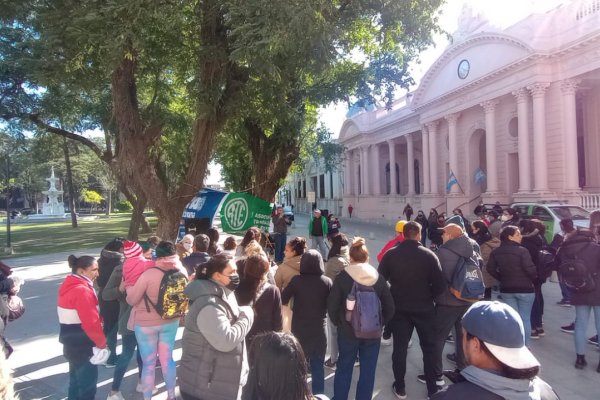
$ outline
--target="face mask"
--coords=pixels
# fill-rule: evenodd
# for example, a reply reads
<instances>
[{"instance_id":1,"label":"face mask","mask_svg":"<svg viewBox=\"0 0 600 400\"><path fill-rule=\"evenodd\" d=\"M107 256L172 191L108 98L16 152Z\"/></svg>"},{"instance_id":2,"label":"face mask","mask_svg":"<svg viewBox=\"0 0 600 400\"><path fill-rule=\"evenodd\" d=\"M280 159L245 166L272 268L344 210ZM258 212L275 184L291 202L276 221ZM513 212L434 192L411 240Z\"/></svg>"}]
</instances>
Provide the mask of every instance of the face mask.
<instances>
[{"instance_id":1,"label":"face mask","mask_svg":"<svg viewBox=\"0 0 600 400\"><path fill-rule=\"evenodd\" d=\"M185 242L184 241L183 246L186 251L190 251L188 250L192 249L192 244L190 243Z\"/></svg>"},{"instance_id":2,"label":"face mask","mask_svg":"<svg viewBox=\"0 0 600 400\"><path fill-rule=\"evenodd\" d=\"M240 279L239 275L231 275L230 277L229 275L230 282L227 286L226 284L226 288L232 291L235 291L239 285L240 283Z\"/></svg>"},{"instance_id":3,"label":"face mask","mask_svg":"<svg viewBox=\"0 0 600 400\"><path fill-rule=\"evenodd\" d=\"M509 220L509 216L508 215L504 215L504 213L501 217L502 222L503 221L505 221Z\"/></svg>"}]
</instances>

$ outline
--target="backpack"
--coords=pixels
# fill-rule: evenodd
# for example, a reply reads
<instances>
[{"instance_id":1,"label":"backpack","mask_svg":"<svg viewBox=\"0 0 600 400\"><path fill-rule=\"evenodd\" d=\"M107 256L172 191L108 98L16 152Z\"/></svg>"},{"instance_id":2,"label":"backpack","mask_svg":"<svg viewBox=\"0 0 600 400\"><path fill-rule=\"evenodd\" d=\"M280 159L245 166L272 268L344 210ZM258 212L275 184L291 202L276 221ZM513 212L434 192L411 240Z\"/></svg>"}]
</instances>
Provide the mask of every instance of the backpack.
<instances>
[{"instance_id":1,"label":"backpack","mask_svg":"<svg viewBox=\"0 0 600 400\"><path fill-rule=\"evenodd\" d=\"M481 299L485 291L485 287L479 261L475 256L465 257L459 255L459 259L452 277L449 287L451 294L455 296L457 299L470 302L475 302Z\"/></svg>"},{"instance_id":2,"label":"backpack","mask_svg":"<svg viewBox=\"0 0 600 400\"><path fill-rule=\"evenodd\" d=\"M346 320L351 324L355 336L359 339L380 339L383 331L383 319L381 302L378 295L373 286L367 286L354 282L350 293L348 296L349 301L354 296L355 302L353 310L347 310Z\"/></svg>"},{"instance_id":3,"label":"backpack","mask_svg":"<svg viewBox=\"0 0 600 400\"><path fill-rule=\"evenodd\" d=\"M148 295L144 292L144 300L146 305L146 309L150 312L150 308L148 303L150 303L162 319L172 319L179 318L185 315L188 307L188 297L184 294L184 290L188 282L188 280L183 273L176 269L165 271L157 267L152 267L160 270L164 274L159 287L157 304L153 304Z\"/></svg>"},{"instance_id":4,"label":"backpack","mask_svg":"<svg viewBox=\"0 0 600 400\"><path fill-rule=\"evenodd\" d=\"M572 254L568 258L561 260L561 263L558 267L558 271L561 277L561 279L569 290L578 293L585 293L593 291L596 289L595 274L591 273L583 260L579 258L577 254Z\"/></svg>"},{"instance_id":5,"label":"backpack","mask_svg":"<svg viewBox=\"0 0 600 400\"><path fill-rule=\"evenodd\" d=\"M555 257L554 253L547 248L542 248L544 249L539 250L538 255L536 266L537 273L539 281L543 283L550 277L555 266L554 263Z\"/></svg>"}]
</instances>

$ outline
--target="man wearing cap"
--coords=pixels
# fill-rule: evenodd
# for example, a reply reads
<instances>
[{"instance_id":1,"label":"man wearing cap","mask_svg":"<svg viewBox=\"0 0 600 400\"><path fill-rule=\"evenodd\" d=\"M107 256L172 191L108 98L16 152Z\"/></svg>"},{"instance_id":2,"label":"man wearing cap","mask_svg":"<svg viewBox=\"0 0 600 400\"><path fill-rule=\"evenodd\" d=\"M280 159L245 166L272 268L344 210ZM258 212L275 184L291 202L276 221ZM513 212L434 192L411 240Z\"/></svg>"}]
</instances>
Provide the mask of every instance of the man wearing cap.
<instances>
[{"instance_id":1,"label":"man wearing cap","mask_svg":"<svg viewBox=\"0 0 600 400\"><path fill-rule=\"evenodd\" d=\"M481 301L472 305L467 311L462 319L463 333L462 341L467 367L458 374L452 377L454 384L432 396L431 400L458 400L467 399L490 400L513 399L534 400L558 400L558 396L548 384L538 377L541 365L525 345L525 340L523 324L519 315L511 306L495 301Z\"/></svg>"},{"instance_id":2,"label":"man wearing cap","mask_svg":"<svg viewBox=\"0 0 600 400\"><path fill-rule=\"evenodd\" d=\"M312 240L312 248L317 250L322 254L323 260L327 260L327 254L328 250L324 239L327 235L328 231L328 227L327 222L325 218L321 216L321 212L319 209L315 209L313 213L313 217L309 223L309 236Z\"/></svg>"},{"instance_id":3,"label":"man wearing cap","mask_svg":"<svg viewBox=\"0 0 600 400\"><path fill-rule=\"evenodd\" d=\"M459 370L465 368L465 362L461 345L462 336L461 319L463 315L472 303L456 298L448 288L436 298L436 328L438 335L436 342L436 373L439 383L443 384L442 373L443 366L442 355L446 339L452 328L455 327L455 335L456 351L453 360ZM480 250L476 242L466 236L463 227L455 223L448 223L444 226L442 236L443 243L436 251L446 283L450 285L459 262L463 258L473 258L481 261ZM460 222L460 216L454 216L447 220Z\"/></svg>"},{"instance_id":4,"label":"man wearing cap","mask_svg":"<svg viewBox=\"0 0 600 400\"><path fill-rule=\"evenodd\" d=\"M275 216L274 214L272 218L273 228L274 234L273 235L275 247L275 262L279 264L283 262L284 256L284 250L286 245L287 239L287 226L292 224L291 222L284 214L283 206L279 205L276 209Z\"/></svg>"},{"instance_id":5,"label":"man wearing cap","mask_svg":"<svg viewBox=\"0 0 600 400\"><path fill-rule=\"evenodd\" d=\"M395 313L393 319L388 323L392 326L393 343L392 366L395 380L392 386L392 391L396 398L403 399L407 397L405 381L407 350L412 333L416 329L423 354L423 360L428 394L431 395L438 390L435 380L435 354L436 349L435 312L434 299L447 289L446 285L437 256L419 242L421 238L421 225L411 220L404 225L403 231L405 240L385 253L379 265L379 272L391 285L391 293L395 303Z\"/></svg>"}]
</instances>

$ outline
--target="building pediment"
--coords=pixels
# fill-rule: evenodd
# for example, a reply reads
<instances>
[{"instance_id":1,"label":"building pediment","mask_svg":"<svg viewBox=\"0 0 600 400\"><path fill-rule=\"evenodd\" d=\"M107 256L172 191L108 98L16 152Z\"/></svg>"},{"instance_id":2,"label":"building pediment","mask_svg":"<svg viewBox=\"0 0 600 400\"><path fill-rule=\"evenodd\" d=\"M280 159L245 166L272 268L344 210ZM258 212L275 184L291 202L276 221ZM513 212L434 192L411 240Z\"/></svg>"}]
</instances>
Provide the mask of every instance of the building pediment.
<instances>
[{"instance_id":1,"label":"building pediment","mask_svg":"<svg viewBox=\"0 0 600 400\"><path fill-rule=\"evenodd\" d=\"M518 39L514 37L499 33L487 33L483 32L475 35L457 44L451 46L443 53L426 73L414 95L411 107L414 111L437 100L474 85L481 81L505 71L521 63L533 55L534 50Z\"/></svg>"}]
</instances>

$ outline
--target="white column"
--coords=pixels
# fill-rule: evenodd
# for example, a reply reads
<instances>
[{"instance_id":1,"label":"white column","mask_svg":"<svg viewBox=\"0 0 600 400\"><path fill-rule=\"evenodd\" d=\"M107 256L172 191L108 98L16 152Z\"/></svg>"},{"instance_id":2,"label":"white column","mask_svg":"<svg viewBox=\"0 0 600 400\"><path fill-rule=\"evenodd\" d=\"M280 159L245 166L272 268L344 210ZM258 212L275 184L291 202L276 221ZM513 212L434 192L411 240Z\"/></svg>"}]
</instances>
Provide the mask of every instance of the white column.
<instances>
[{"instance_id":1,"label":"white column","mask_svg":"<svg viewBox=\"0 0 600 400\"><path fill-rule=\"evenodd\" d=\"M315 190L315 201L320 208L319 201L321 197L320 182L320 176L319 165L318 161L316 162L315 163L316 185Z\"/></svg>"},{"instance_id":2,"label":"white column","mask_svg":"<svg viewBox=\"0 0 600 400\"><path fill-rule=\"evenodd\" d=\"M429 140L429 134L426 126L422 126L421 130L422 136L422 153L423 163L422 167L423 175L423 182L424 186L423 193L426 194L430 193L431 186L430 185L430 173Z\"/></svg>"},{"instance_id":3,"label":"white column","mask_svg":"<svg viewBox=\"0 0 600 400\"><path fill-rule=\"evenodd\" d=\"M414 149L413 136L410 134L405 135L407 146L407 162L408 184L408 191L407 195L412 197L415 193L415 186L414 153Z\"/></svg>"},{"instance_id":4,"label":"white column","mask_svg":"<svg viewBox=\"0 0 600 400\"><path fill-rule=\"evenodd\" d=\"M350 150L349 150L345 152L344 167L344 195L349 195L352 193L351 188L351 154L352 154Z\"/></svg>"},{"instance_id":5,"label":"white column","mask_svg":"<svg viewBox=\"0 0 600 400\"><path fill-rule=\"evenodd\" d=\"M547 163L546 129L545 118L545 93L550 83L537 83L526 87L530 90L533 100L533 143L535 143L533 155L533 161L535 166L534 171L534 190L543 192L548 190Z\"/></svg>"},{"instance_id":6,"label":"white column","mask_svg":"<svg viewBox=\"0 0 600 400\"><path fill-rule=\"evenodd\" d=\"M351 160L353 166L352 170L353 176L353 181L354 195L357 196L361 193L362 183L360 177L362 174L362 167L359 168L361 161L362 163L362 151L358 148L358 160L356 160L357 156L355 153L357 152L357 149L354 149L353 153L352 162ZM360 168L360 174L358 173ZM357 166L357 162L358 164L359 166Z\"/></svg>"},{"instance_id":7,"label":"white column","mask_svg":"<svg viewBox=\"0 0 600 400\"><path fill-rule=\"evenodd\" d=\"M495 118L495 108L499 102L496 100L489 100L491 101L486 101L480 104L484 109L485 115L486 143L487 175L487 192L489 193L498 192L498 188L496 152Z\"/></svg>"},{"instance_id":8,"label":"white column","mask_svg":"<svg viewBox=\"0 0 600 400\"><path fill-rule=\"evenodd\" d=\"M528 93L526 89L522 88L511 93L515 96L517 103L518 129L518 150L519 172L519 192L527 192L531 191L531 156L530 149L529 126L528 121L529 117L528 108Z\"/></svg>"},{"instance_id":9,"label":"white column","mask_svg":"<svg viewBox=\"0 0 600 400\"><path fill-rule=\"evenodd\" d=\"M382 193L381 188L381 180L380 161L379 150L380 144L373 144L371 148L372 163L370 165L370 171L371 171L370 175L372 179L373 183L372 188L372 194L376 195L380 195Z\"/></svg>"},{"instance_id":10,"label":"white column","mask_svg":"<svg viewBox=\"0 0 600 400\"><path fill-rule=\"evenodd\" d=\"M364 162L364 148L360 146L359 151L359 169L358 173L359 179L359 183L360 189L358 193L362 195L366 194L365 193L364 178L364 169L365 171Z\"/></svg>"},{"instance_id":11,"label":"white column","mask_svg":"<svg viewBox=\"0 0 600 400\"><path fill-rule=\"evenodd\" d=\"M390 169L390 196L394 196L398 193L396 185L397 177L395 165L396 163L395 142L392 139L387 141L389 151Z\"/></svg>"},{"instance_id":12,"label":"white column","mask_svg":"<svg viewBox=\"0 0 600 400\"><path fill-rule=\"evenodd\" d=\"M447 120L449 129L449 163L450 171L452 171L458 179L458 164L457 141L457 121L460 116L460 113L455 113L447 116L444 118ZM459 186L454 184L451 188L450 193L459 193Z\"/></svg>"},{"instance_id":13,"label":"white column","mask_svg":"<svg viewBox=\"0 0 600 400\"><path fill-rule=\"evenodd\" d=\"M427 124L429 135L429 147L430 157L429 161L430 165L430 192L433 194L439 194L438 176L439 176L438 166L437 143L437 130L439 122L437 121L433 121Z\"/></svg>"},{"instance_id":14,"label":"white column","mask_svg":"<svg viewBox=\"0 0 600 400\"><path fill-rule=\"evenodd\" d=\"M565 157L563 162L565 167L565 190L572 191L580 191L579 183L578 162L577 139L576 104L575 94L577 88L581 81L578 79L569 79L561 82L561 90L563 94L564 146L564 153Z\"/></svg>"},{"instance_id":15,"label":"white column","mask_svg":"<svg viewBox=\"0 0 600 400\"><path fill-rule=\"evenodd\" d=\"M371 184L370 180L371 182L370 176L371 172L370 163L370 145L365 145L364 148L364 171L363 175L364 187L364 194L369 195L372 193L371 188L370 190Z\"/></svg>"}]
</instances>

